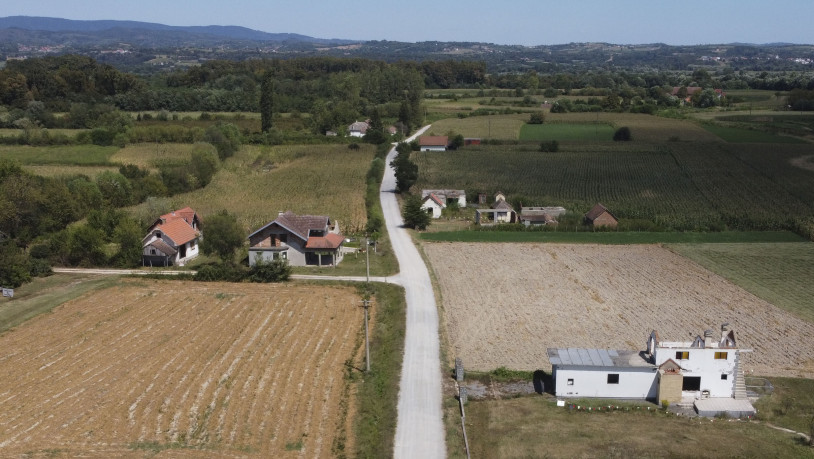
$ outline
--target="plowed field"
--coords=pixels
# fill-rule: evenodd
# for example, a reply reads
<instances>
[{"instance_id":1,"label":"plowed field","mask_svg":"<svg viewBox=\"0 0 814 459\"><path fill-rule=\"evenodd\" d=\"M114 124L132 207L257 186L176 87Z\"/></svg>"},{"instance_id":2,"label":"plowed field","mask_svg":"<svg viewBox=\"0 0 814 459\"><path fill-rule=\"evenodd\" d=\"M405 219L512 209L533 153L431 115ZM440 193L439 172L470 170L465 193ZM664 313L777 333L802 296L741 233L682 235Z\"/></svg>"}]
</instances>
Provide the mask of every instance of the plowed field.
<instances>
[{"instance_id":1,"label":"plowed field","mask_svg":"<svg viewBox=\"0 0 814 459\"><path fill-rule=\"evenodd\" d=\"M751 294L691 261L657 246L610 246L594 245L427 243L424 247L440 287L450 358L461 357L466 369L491 370L502 366L522 370L551 369L545 350L550 347L579 347L642 350L651 330L657 330L662 339L670 341L688 340L708 329L718 331L722 323L729 322L741 348L751 348L755 352L744 355L744 369L762 375L814 377L814 326Z\"/></svg>"},{"instance_id":2,"label":"plowed field","mask_svg":"<svg viewBox=\"0 0 814 459\"><path fill-rule=\"evenodd\" d=\"M354 289L337 287L204 283L132 280L109 289L85 295L0 336L0 456L9 457L27 453L90 457L144 456L159 453L159 457L331 457L335 440L346 424L345 362L357 351L362 321Z\"/></svg>"}]
</instances>

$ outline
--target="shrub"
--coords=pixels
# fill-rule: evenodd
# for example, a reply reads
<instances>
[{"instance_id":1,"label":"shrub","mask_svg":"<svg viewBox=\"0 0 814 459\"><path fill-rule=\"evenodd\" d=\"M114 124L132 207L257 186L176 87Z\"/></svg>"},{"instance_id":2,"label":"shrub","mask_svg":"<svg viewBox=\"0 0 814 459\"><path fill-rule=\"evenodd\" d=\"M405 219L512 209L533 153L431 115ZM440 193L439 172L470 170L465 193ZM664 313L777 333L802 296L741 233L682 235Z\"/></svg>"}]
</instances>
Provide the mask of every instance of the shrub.
<instances>
[{"instance_id":1,"label":"shrub","mask_svg":"<svg viewBox=\"0 0 814 459\"><path fill-rule=\"evenodd\" d=\"M544 122L544 116L543 112L539 111L531 114L529 119L528 124L543 124Z\"/></svg>"},{"instance_id":2,"label":"shrub","mask_svg":"<svg viewBox=\"0 0 814 459\"><path fill-rule=\"evenodd\" d=\"M559 141L553 140L549 142L543 142L540 144L539 151L542 152L556 152L559 150L559 146L558 142Z\"/></svg>"},{"instance_id":3,"label":"shrub","mask_svg":"<svg viewBox=\"0 0 814 459\"><path fill-rule=\"evenodd\" d=\"M246 270L240 266L227 263L221 263L217 264L213 264L205 265L198 269L194 277L194 281L214 282L212 281L235 282L242 282L246 277Z\"/></svg>"},{"instance_id":4,"label":"shrub","mask_svg":"<svg viewBox=\"0 0 814 459\"><path fill-rule=\"evenodd\" d=\"M291 272L291 268L286 260L278 259L268 262L258 257L255 262L254 266L250 268L248 275L248 280L252 282L264 283L275 282L283 282L289 279Z\"/></svg>"},{"instance_id":5,"label":"shrub","mask_svg":"<svg viewBox=\"0 0 814 459\"><path fill-rule=\"evenodd\" d=\"M613 138L614 141L628 141L632 140L631 132L629 127L621 127L615 131Z\"/></svg>"}]
</instances>

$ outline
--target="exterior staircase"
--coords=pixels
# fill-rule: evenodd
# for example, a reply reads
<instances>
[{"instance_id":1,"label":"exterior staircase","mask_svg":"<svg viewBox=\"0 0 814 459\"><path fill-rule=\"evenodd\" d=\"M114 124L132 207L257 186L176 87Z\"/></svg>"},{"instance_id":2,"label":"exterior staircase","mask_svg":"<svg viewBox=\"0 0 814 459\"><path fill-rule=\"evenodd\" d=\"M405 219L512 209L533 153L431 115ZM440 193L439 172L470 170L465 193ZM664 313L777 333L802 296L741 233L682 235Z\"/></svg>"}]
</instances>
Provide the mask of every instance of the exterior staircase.
<instances>
[{"instance_id":1,"label":"exterior staircase","mask_svg":"<svg viewBox=\"0 0 814 459\"><path fill-rule=\"evenodd\" d=\"M735 371L734 392L733 390L734 399L739 400L748 400L747 389L746 389L744 373L739 361L739 357L736 353L735 362Z\"/></svg>"}]
</instances>

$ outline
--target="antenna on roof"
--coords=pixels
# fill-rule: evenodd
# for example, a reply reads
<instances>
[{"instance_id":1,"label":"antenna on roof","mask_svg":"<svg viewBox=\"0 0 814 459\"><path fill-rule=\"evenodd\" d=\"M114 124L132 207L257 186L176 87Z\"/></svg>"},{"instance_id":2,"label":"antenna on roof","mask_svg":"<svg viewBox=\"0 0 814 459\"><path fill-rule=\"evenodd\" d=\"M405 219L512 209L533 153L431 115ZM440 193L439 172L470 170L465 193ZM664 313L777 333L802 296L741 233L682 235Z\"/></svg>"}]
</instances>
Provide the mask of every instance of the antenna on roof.
<instances>
[{"instance_id":1,"label":"antenna on roof","mask_svg":"<svg viewBox=\"0 0 814 459\"><path fill-rule=\"evenodd\" d=\"M721 325L721 331L725 331L728 326L730 325L729 322L726 322Z\"/></svg>"}]
</instances>

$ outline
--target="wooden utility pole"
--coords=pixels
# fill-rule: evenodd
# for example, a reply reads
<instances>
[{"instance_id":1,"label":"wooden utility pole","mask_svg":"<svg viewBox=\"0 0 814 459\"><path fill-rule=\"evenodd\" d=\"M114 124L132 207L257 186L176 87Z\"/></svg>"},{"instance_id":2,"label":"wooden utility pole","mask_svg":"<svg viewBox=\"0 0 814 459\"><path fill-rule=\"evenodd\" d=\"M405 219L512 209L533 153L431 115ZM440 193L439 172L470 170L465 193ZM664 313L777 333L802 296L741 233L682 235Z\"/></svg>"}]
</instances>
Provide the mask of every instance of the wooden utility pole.
<instances>
[{"instance_id":1,"label":"wooden utility pole","mask_svg":"<svg viewBox=\"0 0 814 459\"><path fill-rule=\"evenodd\" d=\"M368 310L370 306L370 300L366 299L362 300L364 311L365 338L366 367L366 372L370 372L370 363L369 342L368 319Z\"/></svg>"}]
</instances>

